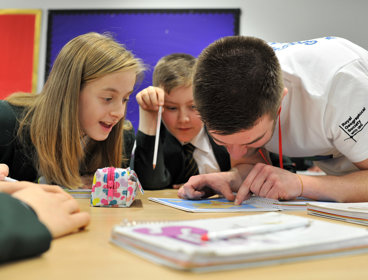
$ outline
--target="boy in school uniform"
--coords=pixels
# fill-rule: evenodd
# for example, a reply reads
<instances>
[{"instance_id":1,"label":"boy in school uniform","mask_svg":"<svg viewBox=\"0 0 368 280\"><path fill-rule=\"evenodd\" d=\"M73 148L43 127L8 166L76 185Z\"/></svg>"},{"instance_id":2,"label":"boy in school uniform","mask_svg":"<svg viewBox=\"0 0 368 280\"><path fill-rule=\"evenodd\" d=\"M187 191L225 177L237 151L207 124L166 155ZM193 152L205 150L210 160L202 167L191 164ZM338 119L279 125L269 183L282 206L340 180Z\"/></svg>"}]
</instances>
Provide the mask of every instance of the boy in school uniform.
<instances>
[{"instance_id":1,"label":"boy in school uniform","mask_svg":"<svg viewBox=\"0 0 368 280\"><path fill-rule=\"evenodd\" d=\"M134 156L134 168L143 187L147 189L177 188L188 180L192 175L209 173L229 170L231 167L229 155L224 147L217 145L208 134L198 114L193 101L192 80L196 59L188 54L175 53L161 58L155 66L153 76L153 85L139 92L136 97L137 101L140 106L140 114L139 129L136 136L136 148ZM153 161L158 109L161 104L163 107L156 167L153 169ZM191 158L190 153L195 162Z\"/></svg>"}]
</instances>

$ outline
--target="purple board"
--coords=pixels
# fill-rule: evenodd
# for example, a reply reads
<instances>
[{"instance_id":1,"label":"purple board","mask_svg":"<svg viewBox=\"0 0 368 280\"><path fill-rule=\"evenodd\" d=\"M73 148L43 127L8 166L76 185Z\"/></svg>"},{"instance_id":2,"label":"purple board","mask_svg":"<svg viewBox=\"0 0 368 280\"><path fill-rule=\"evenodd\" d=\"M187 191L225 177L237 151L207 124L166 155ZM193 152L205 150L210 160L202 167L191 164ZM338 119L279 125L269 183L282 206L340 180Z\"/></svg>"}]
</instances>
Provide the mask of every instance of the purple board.
<instances>
[{"instance_id":1,"label":"purple board","mask_svg":"<svg viewBox=\"0 0 368 280\"><path fill-rule=\"evenodd\" d=\"M68 41L77 36L88 32L109 33L119 42L123 44L137 56L142 59L149 69L145 73L144 80L135 91L128 106L127 116L137 131L139 116L138 106L135 99L135 94L152 83L152 74L154 65L161 57L172 53L181 52L190 54L197 57L204 48L214 41L224 36L239 35L239 25L240 9L179 9L157 10L142 10L48 10L48 25L46 71L47 76L59 51Z\"/></svg>"}]
</instances>

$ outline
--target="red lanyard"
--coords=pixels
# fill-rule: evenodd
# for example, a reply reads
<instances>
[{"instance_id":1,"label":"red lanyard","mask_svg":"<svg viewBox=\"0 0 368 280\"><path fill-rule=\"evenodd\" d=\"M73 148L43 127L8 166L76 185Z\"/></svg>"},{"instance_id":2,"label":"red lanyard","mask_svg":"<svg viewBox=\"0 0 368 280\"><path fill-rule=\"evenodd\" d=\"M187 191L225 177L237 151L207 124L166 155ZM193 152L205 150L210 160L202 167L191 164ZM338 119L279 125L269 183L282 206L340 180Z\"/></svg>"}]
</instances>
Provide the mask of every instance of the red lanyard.
<instances>
[{"instance_id":1,"label":"red lanyard","mask_svg":"<svg viewBox=\"0 0 368 280\"><path fill-rule=\"evenodd\" d=\"M280 107L278 115L279 117L279 160L280 168L283 169L283 159L282 144L282 140L281 125L281 121L280 117L281 111L281 107Z\"/></svg>"},{"instance_id":2,"label":"red lanyard","mask_svg":"<svg viewBox=\"0 0 368 280\"><path fill-rule=\"evenodd\" d=\"M283 169L283 164L282 147L282 141L281 124L280 116L281 112L281 106L278 113L279 123L278 127L279 133L279 164L281 169ZM260 148L258 151L265 162L270 165L269 161L267 159L264 155Z\"/></svg>"}]
</instances>

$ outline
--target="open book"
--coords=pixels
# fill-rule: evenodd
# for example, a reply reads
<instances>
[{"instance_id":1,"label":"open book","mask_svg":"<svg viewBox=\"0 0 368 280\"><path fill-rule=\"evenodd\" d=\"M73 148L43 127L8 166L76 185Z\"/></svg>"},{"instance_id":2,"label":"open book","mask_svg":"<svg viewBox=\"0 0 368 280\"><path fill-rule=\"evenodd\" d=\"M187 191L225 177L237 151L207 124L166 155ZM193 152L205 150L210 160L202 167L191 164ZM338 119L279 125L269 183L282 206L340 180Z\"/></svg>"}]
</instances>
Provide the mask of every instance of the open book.
<instances>
[{"instance_id":1,"label":"open book","mask_svg":"<svg viewBox=\"0 0 368 280\"><path fill-rule=\"evenodd\" d=\"M65 188L64 190L74 197L75 198L91 198L91 189L69 189Z\"/></svg>"},{"instance_id":2,"label":"open book","mask_svg":"<svg viewBox=\"0 0 368 280\"><path fill-rule=\"evenodd\" d=\"M209 219L205 219L160 223L134 224L130 226L117 225L112 229L111 241L115 244L153 262L178 269L203 272L207 271L276 264L292 261L297 261L332 255L363 252L368 252L368 231L364 228L345 225L274 212L261 214ZM242 234L228 238L212 239L203 242L203 235L215 232L245 228L249 230L264 226L274 227L287 223L299 223L299 226L287 229L267 232L259 232L255 234Z\"/></svg>"},{"instance_id":3,"label":"open book","mask_svg":"<svg viewBox=\"0 0 368 280\"><path fill-rule=\"evenodd\" d=\"M306 210L307 203L312 201L301 198L296 200L288 201L282 201L259 197L257 196L253 196L239 205L235 205L233 202L221 197L204 199L198 200L190 200L175 198L161 198L149 197L149 200L182 210L190 212L238 212L261 211L269 211L292 210Z\"/></svg>"},{"instance_id":4,"label":"open book","mask_svg":"<svg viewBox=\"0 0 368 280\"><path fill-rule=\"evenodd\" d=\"M365 225L368 225L368 203L339 203L315 202L311 202L307 204L307 208L308 214L344 221L354 223Z\"/></svg>"}]
</instances>

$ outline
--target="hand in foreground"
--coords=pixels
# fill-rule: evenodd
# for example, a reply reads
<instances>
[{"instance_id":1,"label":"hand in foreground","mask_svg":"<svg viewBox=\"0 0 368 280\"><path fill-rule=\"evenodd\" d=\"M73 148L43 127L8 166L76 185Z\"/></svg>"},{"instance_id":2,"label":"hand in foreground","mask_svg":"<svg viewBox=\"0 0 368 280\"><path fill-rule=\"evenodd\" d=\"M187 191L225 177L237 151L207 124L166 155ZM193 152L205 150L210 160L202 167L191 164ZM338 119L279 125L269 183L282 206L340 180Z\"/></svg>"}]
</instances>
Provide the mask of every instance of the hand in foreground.
<instances>
[{"instance_id":1,"label":"hand in foreground","mask_svg":"<svg viewBox=\"0 0 368 280\"><path fill-rule=\"evenodd\" d=\"M13 193L12 196L24 202L31 207L36 213L39 219L49 230L54 239L76 231L88 225L90 220L89 214L85 212L80 212L79 206L76 200L70 196L57 191L53 192L47 191L40 187L37 186L31 187L24 188ZM60 188L56 186L49 186L51 187Z\"/></svg>"},{"instance_id":2,"label":"hand in foreground","mask_svg":"<svg viewBox=\"0 0 368 280\"><path fill-rule=\"evenodd\" d=\"M257 163L249 173L241 185L236 196L235 204L240 205L252 193L258 196L273 199L290 200L302 195L303 191L301 181L296 174L290 172L273 166L261 163Z\"/></svg>"},{"instance_id":3,"label":"hand in foreground","mask_svg":"<svg viewBox=\"0 0 368 280\"><path fill-rule=\"evenodd\" d=\"M6 176L8 176L9 172L9 169L7 165L5 164L1 164L0 162L0 181L3 181Z\"/></svg>"},{"instance_id":4,"label":"hand in foreground","mask_svg":"<svg viewBox=\"0 0 368 280\"><path fill-rule=\"evenodd\" d=\"M9 170L8 166L4 164L0 164L0 192L3 192L9 194L13 194L13 193L18 191L29 187L32 188L41 188L45 191L53 193L58 193L63 195L67 197L68 198L72 198L72 196L66 192L61 188L59 186L42 184L37 184L30 182L25 181L13 182L9 182L3 181L5 176L7 176L9 172Z\"/></svg>"},{"instance_id":5,"label":"hand in foreground","mask_svg":"<svg viewBox=\"0 0 368 280\"><path fill-rule=\"evenodd\" d=\"M58 186L54 185L38 184L30 182L25 181L11 182L0 181L0 192L3 192L8 194L12 194L19 191L27 188L34 189L39 188L43 190L44 191L52 193L56 193L66 197L67 198L72 198L72 196Z\"/></svg>"},{"instance_id":6,"label":"hand in foreground","mask_svg":"<svg viewBox=\"0 0 368 280\"><path fill-rule=\"evenodd\" d=\"M179 189L178 194L179 197L185 199L200 199L208 197L215 194L221 194L227 199L231 201L235 200L235 196L233 193L234 189L241 184L241 178L236 170L230 170L232 171L204 174L193 176Z\"/></svg>"}]
</instances>

